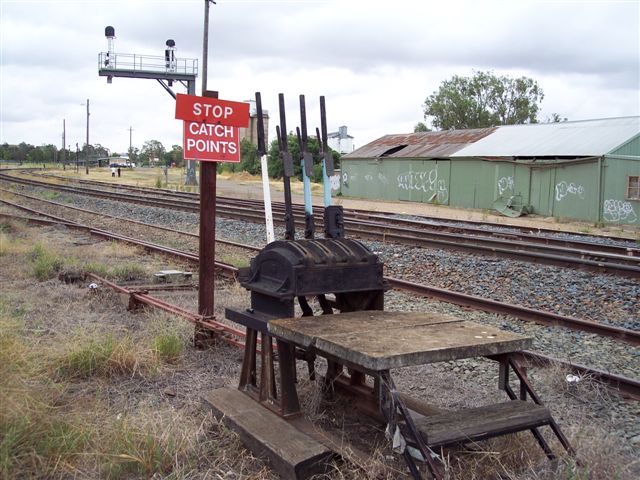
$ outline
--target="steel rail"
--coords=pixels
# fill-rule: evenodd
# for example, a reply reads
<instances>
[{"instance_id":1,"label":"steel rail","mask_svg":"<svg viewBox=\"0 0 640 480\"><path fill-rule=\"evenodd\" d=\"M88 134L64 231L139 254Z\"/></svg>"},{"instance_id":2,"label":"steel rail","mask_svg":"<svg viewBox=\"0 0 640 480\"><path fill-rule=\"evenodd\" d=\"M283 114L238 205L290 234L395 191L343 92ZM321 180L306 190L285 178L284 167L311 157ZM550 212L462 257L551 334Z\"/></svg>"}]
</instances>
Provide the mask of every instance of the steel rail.
<instances>
[{"instance_id":1,"label":"steel rail","mask_svg":"<svg viewBox=\"0 0 640 480\"><path fill-rule=\"evenodd\" d=\"M357 217L370 218L396 224L417 225L449 231L468 231L512 238L514 234L509 232L487 231L479 226L505 228L518 231L517 237L525 237L539 243L556 243L571 247L582 248L587 248L594 245L608 250L609 246L586 240L564 239L546 236L561 233L569 234L574 237L593 238L605 238L616 241L625 242L632 242L630 238L609 236L599 236L581 232L570 232L538 227L528 227L506 224L502 225L490 222L467 220L454 220L418 215L422 220L398 218L399 213L382 211L371 212L355 209L344 208L345 213ZM40 173L35 171L30 171L31 175L46 176L70 182L84 183L143 192L154 193L163 192L168 195L184 198L198 198L199 192L180 192L171 190L121 184L115 185L109 182L81 179L74 179L57 175ZM244 204L253 209L263 206L261 201L218 196L217 200L222 203ZM297 205L293 205L297 212L302 212L304 207ZM283 202L273 202L274 207L284 207ZM633 249L635 255L640 254L640 248L628 247ZM611 252L616 253L619 247L613 246ZM452 221L457 225L451 225Z\"/></svg>"},{"instance_id":2,"label":"steel rail","mask_svg":"<svg viewBox=\"0 0 640 480\"><path fill-rule=\"evenodd\" d=\"M488 256L509 258L518 260L627 276L633 278L640 278L640 257L604 253L581 250L575 251L562 247L554 247L546 245L526 246L530 249L558 252L561 254L544 253L521 250L527 245L521 242L516 249L510 248L515 242L494 238L466 237L449 233L416 231L416 235L408 235L399 228L377 223L365 222L366 229L360 228L362 222L345 220L345 229L350 235L386 241L390 239L403 244L458 250L473 254L481 253ZM198 210L197 203L189 201L173 201L169 204L161 200L141 199L140 196L54 185L27 179L19 179L22 183L43 185L48 188L57 188L74 193L83 192L90 195L116 200L193 212ZM262 216L254 210L247 211L235 206L227 206L219 205L218 213L255 222L262 222ZM281 225L284 220L276 219ZM584 258L589 255L592 259ZM573 256L566 256L569 252Z\"/></svg>"},{"instance_id":3,"label":"steel rail","mask_svg":"<svg viewBox=\"0 0 640 480\"><path fill-rule=\"evenodd\" d=\"M524 320L555 327L559 326L578 331L591 333L616 339L640 347L640 331L564 316L551 312L538 310L523 306L511 304L490 299L416 283L392 277L385 277L392 287L423 296L487 312L508 315Z\"/></svg>"},{"instance_id":4,"label":"steel rail","mask_svg":"<svg viewBox=\"0 0 640 480\"><path fill-rule=\"evenodd\" d=\"M541 353L524 350L512 354L519 363L524 363L536 366L548 367L555 364L563 367L572 372L577 374L581 377L595 380L615 390L621 392L622 396L638 401L640 398L640 381L624 376L612 373L575 363L558 359Z\"/></svg>"},{"instance_id":5,"label":"steel rail","mask_svg":"<svg viewBox=\"0 0 640 480\"><path fill-rule=\"evenodd\" d=\"M538 310L527 307L466 294L388 276L384 278L393 287L427 297L487 312L510 315L523 320L549 326L560 326L574 330L591 333L616 339L636 346L640 345L640 332L624 328L561 315L551 312ZM81 226L95 235L110 239L116 239L142 246L147 249L157 251L178 257L191 262L198 262L198 255L136 239L86 226ZM25 207L0 199L0 201L17 207L34 214L52 217L61 222L67 222L66 219ZM235 275L238 269L220 262L219 268ZM232 242L233 246L258 251L259 247Z\"/></svg>"},{"instance_id":6,"label":"steel rail","mask_svg":"<svg viewBox=\"0 0 640 480\"><path fill-rule=\"evenodd\" d=\"M534 352L525 351L520 353L520 360L536 361L542 365L548 365L554 362L581 375L587 375L636 400L640 399L640 384L637 380L565 361ZM136 244L144 243L143 247L164 254L175 255L179 251L161 246L118 235L113 235L113 239ZM151 305L156 303L160 308L164 308L179 315L184 315L180 308L162 301L154 302L154 297L141 293L129 292L133 295L139 296L143 302ZM236 267L220 262L215 262L215 266L227 275L231 275L235 278L238 270ZM102 232L82 225L70 223L70 227L78 227L89 230L92 234L97 231L100 236L110 232ZM396 287L406 287L401 280L386 277L392 284L396 282ZM198 262L197 256L183 253L182 258ZM209 324L202 324L214 329L221 325L225 328L232 328L217 322ZM454 294L451 299L460 298L460 294L437 288L441 292ZM233 343L241 347L243 344L237 341ZM500 304L500 302L490 301L492 303ZM524 308L510 305L509 307ZM416 293L414 289L408 290ZM191 311L188 315L194 315ZM416 284L412 284L415 289ZM543 314L547 312L537 312Z\"/></svg>"},{"instance_id":7,"label":"steel rail","mask_svg":"<svg viewBox=\"0 0 640 480\"><path fill-rule=\"evenodd\" d=\"M632 264L640 264L640 248L629 246L602 245L597 243L553 238L522 233L518 234L490 231L477 228L437 224L437 230L444 230L448 232L433 231L434 226L430 223L404 219L391 218L387 216L354 210L348 210L355 219L350 219L350 223L385 231L387 236L394 232L398 235L397 239L402 240L404 233L433 235L437 238L460 240L460 234L471 232L477 235L470 238L472 242L487 242L488 245L513 246L543 251L555 251L580 257L609 258L613 260L626 261ZM100 197L186 211L198 211L197 196L192 196L193 200L181 200L173 204L168 204L163 198L151 199L142 199L138 196L92 189L62 186L41 181L10 176L5 179L15 179L20 183L61 189L73 193L84 193ZM217 200L221 207L228 209L227 213L242 215L247 219L259 221L263 218L259 212L263 209L262 202L222 197ZM135 187L136 190L155 195L175 193L170 191ZM75 180L75 182L92 183L119 189L124 187L103 182L84 180ZM514 244L514 239L526 238L530 243L518 241ZM421 228L399 228L398 224ZM377 221L363 220L360 218L372 218ZM252 213L243 215L248 208ZM274 203L276 211L279 204ZM284 215L283 206L281 211Z\"/></svg>"},{"instance_id":8,"label":"steel rail","mask_svg":"<svg viewBox=\"0 0 640 480\"><path fill-rule=\"evenodd\" d=\"M485 222L460 221L453 225L445 220L426 217L422 220L398 218L398 214L387 212L370 212L354 209L345 209L345 213L357 220L367 219L375 224L405 225L418 229L436 230L459 233L471 233L482 236L504 238L512 241L516 239L526 239L527 242L589 251L594 248L600 249L600 253L612 253L625 256L640 256L640 248L633 246L629 238L611 237L606 238L627 243L628 245L610 245L581 240L552 237L540 233L552 234L567 233L549 229L501 225ZM71 183L89 184L112 189L136 191L151 195L168 196L176 196L182 199L190 199L196 204L199 194L187 192L177 192L170 190L110 183L101 181L78 179L73 179L50 174L39 174L40 177L49 177ZM243 206L254 211L261 211L263 207L262 201L224 197L217 197L218 203L235 207ZM475 226L478 225L506 228L520 232L491 231ZM284 204L277 202L273 202L274 210L280 210L284 215ZM594 236L579 232L571 232L571 236L581 236L587 238L594 238ZM302 212L303 206L293 205L297 212ZM52 185L52 183L30 180L42 185ZM6 179L12 179L17 177L6 175ZM30 181L21 177L21 180ZM460 223L465 225L456 225Z\"/></svg>"},{"instance_id":9,"label":"steel rail","mask_svg":"<svg viewBox=\"0 0 640 480\"><path fill-rule=\"evenodd\" d=\"M40 198L23 193L0 188L0 192L3 192L22 197L63 208L81 212L81 213L97 215L133 224L165 231L176 234L187 236L194 238L199 238L198 234L181 230L174 229L160 225L148 223L117 216L102 212L98 212ZM240 248L246 249L259 250L259 247L254 247L229 240L216 238L216 242ZM24 207L12 202L0 199L0 201L8 204L17 208L22 208ZM47 215L43 212L38 212L43 215Z\"/></svg>"},{"instance_id":10,"label":"steel rail","mask_svg":"<svg viewBox=\"0 0 640 480\"><path fill-rule=\"evenodd\" d=\"M148 294L128 289L97 275L92 273L88 273L88 277L122 294L128 295L135 302L151 306L185 319L194 324L199 325L216 332L220 334L219 338L226 342L239 347L244 348L244 343L228 335L232 335L240 339L245 339L245 332L242 331L185 309Z\"/></svg>"}]
</instances>

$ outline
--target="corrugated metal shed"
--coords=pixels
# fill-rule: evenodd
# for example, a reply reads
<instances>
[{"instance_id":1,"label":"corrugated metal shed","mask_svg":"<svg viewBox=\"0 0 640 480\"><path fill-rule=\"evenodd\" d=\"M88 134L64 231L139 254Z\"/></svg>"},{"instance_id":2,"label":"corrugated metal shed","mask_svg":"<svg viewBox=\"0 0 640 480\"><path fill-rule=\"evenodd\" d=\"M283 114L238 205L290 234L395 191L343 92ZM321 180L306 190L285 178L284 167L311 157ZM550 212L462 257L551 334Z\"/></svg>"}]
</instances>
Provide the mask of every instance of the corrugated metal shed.
<instances>
[{"instance_id":1,"label":"corrugated metal shed","mask_svg":"<svg viewBox=\"0 0 640 480\"><path fill-rule=\"evenodd\" d=\"M610 152L640 133L640 116L554 123L505 126L498 127L494 133L451 154L450 157L545 157L568 156L601 156Z\"/></svg>"},{"instance_id":2,"label":"corrugated metal shed","mask_svg":"<svg viewBox=\"0 0 640 480\"><path fill-rule=\"evenodd\" d=\"M401 134L387 135L367 144L342 158L348 159L380 157L389 158L438 158L449 157L454 153L480 140L495 131L497 127L491 128L446 131L438 132L421 132L409 134Z\"/></svg>"}]
</instances>

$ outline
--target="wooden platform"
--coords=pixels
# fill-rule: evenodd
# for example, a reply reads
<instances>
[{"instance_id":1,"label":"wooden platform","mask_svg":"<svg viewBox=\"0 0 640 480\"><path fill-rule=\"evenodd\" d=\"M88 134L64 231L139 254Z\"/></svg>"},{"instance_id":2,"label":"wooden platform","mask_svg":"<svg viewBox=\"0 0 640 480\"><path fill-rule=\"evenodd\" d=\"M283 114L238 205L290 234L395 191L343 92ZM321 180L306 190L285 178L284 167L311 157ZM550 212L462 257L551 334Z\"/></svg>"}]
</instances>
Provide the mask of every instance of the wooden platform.
<instances>
[{"instance_id":1,"label":"wooden platform","mask_svg":"<svg viewBox=\"0 0 640 480\"><path fill-rule=\"evenodd\" d=\"M223 422L226 426L239 434L242 441L254 454L265 457L276 472L284 479L304 479L325 472L328 464L334 456L333 452L320 443L298 430L283 419L238 390L229 388L221 388L206 394L203 398L204 403L211 408L215 417Z\"/></svg>"},{"instance_id":2,"label":"wooden platform","mask_svg":"<svg viewBox=\"0 0 640 480\"><path fill-rule=\"evenodd\" d=\"M314 348L329 355L373 371L379 371L409 366L473 357L492 355L522 350L532 346L531 338L442 314L377 311L361 311L341 314L270 320L267 328L270 334L305 348Z\"/></svg>"},{"instance_id":3,"label":"wooden platform","mask_svg":"<svg viewBox=\"0 0 640 480\"><path fill-rule=\"evenodd\" d=\"M452 412L417 418L414 423L423 434L423 438L429 447L436 447L485 439L549 424L552 418L548 409L535 403L516 400L503 403Z\"/></svg>"}]
</instances>

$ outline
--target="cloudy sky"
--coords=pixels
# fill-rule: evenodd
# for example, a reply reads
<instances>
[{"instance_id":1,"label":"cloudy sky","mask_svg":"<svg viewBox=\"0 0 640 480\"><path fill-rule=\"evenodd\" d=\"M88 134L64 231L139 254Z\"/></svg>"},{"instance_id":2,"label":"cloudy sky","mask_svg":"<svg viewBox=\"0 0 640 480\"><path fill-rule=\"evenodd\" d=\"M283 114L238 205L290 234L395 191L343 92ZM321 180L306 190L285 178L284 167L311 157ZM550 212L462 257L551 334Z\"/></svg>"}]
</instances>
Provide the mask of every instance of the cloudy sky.
<instances>
[{"instance_id":1,"label":"cloudy sky","mask_svg":"<svg viewBox=\"0 0 640 480\"><path fill-rule=\"evenodd\" d=\"M535 78L544 90L541 119L555 112L572 120L640 114L640 1L520 1L330 0L219 0L211 7L208 88L219 90L221 98L242 101L261 91L264 107L272 113L271 139L277 119L277 93L286 94L289 128L299 124L298 94L306 94L310 131L319 125L318 95L326 95L329 131L346 124L357 148L385 134L411 132L416 123L423 120L422 105L426 97L453 75L471 75L474 69ZM182 142L180 121L174 119L174 100L153 80L115 78L110 86L98 73L98 54L107 50L104 27L111 24L116 29L115 52L162 56L166 39L175 39L179 58L201 58L204 0L0 0L0 143L61 144L62 120L66 119L68 145L84 144L86 113L83 103L90 99L90 144L100 143L114 151L125 152L129 144L129 126L133 127L133 146L141 147L145 140L158 139L168 148ZM186 93L180 85L173 91Z\"/></svg>"}]
</instances>

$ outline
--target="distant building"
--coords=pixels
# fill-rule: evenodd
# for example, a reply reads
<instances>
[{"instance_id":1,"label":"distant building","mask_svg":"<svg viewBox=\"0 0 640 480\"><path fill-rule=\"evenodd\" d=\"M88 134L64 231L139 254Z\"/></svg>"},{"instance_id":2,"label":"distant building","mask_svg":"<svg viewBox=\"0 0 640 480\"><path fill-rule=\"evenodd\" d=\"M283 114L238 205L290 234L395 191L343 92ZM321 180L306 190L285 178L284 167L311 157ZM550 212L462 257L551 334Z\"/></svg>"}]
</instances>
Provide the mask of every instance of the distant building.
<instances>
[{"instance_id":1,"label":"distant building","mask_svg":"<svg viewBox=\"0 0 640 480\"><path fill-rule=\"evenodd\" d=\"M258 144L258 129L257 112L255 100L244 101L250 104L250 122L248 128L239 128L239 138L240 142L246 138L253 144L257 146ZM268 111L263 109L263 121L264 127L265 149L269 148L268 136L269 126L269 115Z\"/></svg>"},{"instance_id":2,"label":"distant building","mask_svg":"<svg viewBox=\"0 0 640 480\"><path fill-rule=\"evenodd\" d=\"M347 134L347 126L340 126L338 132L334 132L328 133L328 145L334 150L340 153L341 155L350 153L354 151L353 137Z\"/></svg>"},{"instance_id":3,"label":"distant building","mask_svg":"<svg viewBox=\"0 0 640 480\"><path fill-rule=\"evenodd\" d=\"M626 224L640 226L640 116L554 123L503 126L488 128L387 135L365 145L341 158L341 194L353 197L410 201L479 209L495 209L506 215L513 216L527 212L549 217L568 218L600 223Z\"/></svg>"}]
</instances>

